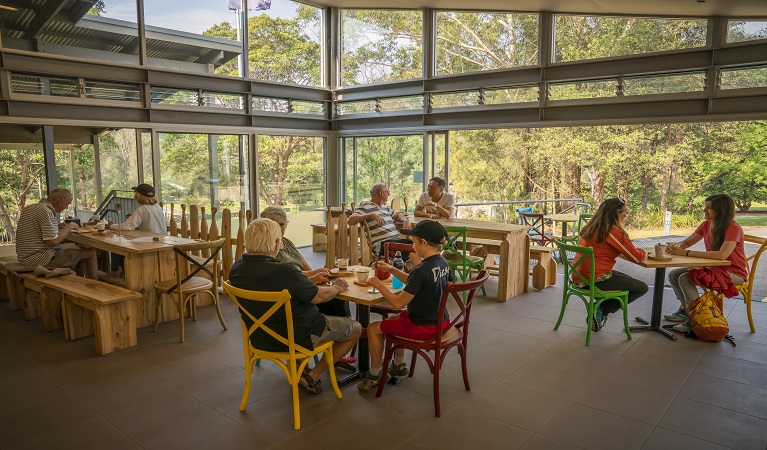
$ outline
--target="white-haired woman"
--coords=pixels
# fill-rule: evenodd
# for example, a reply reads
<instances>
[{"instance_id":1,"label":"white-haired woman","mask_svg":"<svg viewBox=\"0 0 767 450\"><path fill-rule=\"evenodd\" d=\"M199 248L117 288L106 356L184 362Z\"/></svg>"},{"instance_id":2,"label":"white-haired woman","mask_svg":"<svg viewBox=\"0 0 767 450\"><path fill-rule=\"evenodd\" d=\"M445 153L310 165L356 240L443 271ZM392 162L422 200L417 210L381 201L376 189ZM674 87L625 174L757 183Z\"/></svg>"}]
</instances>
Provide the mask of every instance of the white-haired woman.
<instances>
[{"instance_id":1,"label":"white-haired woman","mask_svg":"<svg viewBox=\"0 0 767 450\"><path fill-rule=\"evenodd\" d=\"M290 263L296 267L313 282L318 285L324 285L328 283L330 274L329 270L325 268L312 269L311 267L295 246L289 239L284 236L289 222L285 211L281 208L272 206L266 208L260 213L260 217L272 220L280 226L284 248L280 249L276 257L277 260ZM316 304L321 314L328 316L345 317L351 317L351 313L348 302L334 298L327 302ZM352 357L346 357L342 359L342 363L352 363L356 359Z\"/></svg>"},{"instance_id":2,"label":"white-haired woman","mask_svg":"<svg viewBox=\"0 0 767 450\"><path fill-rule=\"evenodd\" d=\"M233 286L243 289L259 291L280 291L287 288L291 296L290 302L293 319L293 331L295 340L299 345L310 348L324 342L333 341L333 361L322 360L311 369L307 368L301 376L299 388L314 395L320 392L319 378L329 365L337 362L356 344L361 332L360 324L348 317L337 317L325 316L319 312L317 306L330 300L349 287L343 279L334 279L332 284L316 285L303 275L294 265L276 260L276 256L283 245L279 228L273 220L262 218L252 221L245 232L245 243L246 251L239 260L234 263L229 274L229 280ZM272 336L260 329L251 336L251 341L259 349L278 352L286 351L286 347ZM287 335L287 323L284 314L275 314L265 321L271 329L283 336ZM271 306L260 302L243 302L241 306L257 317L265 313ZM241 312L246 328L252 324L251 318Z\"/></svg>"}]
</instances>

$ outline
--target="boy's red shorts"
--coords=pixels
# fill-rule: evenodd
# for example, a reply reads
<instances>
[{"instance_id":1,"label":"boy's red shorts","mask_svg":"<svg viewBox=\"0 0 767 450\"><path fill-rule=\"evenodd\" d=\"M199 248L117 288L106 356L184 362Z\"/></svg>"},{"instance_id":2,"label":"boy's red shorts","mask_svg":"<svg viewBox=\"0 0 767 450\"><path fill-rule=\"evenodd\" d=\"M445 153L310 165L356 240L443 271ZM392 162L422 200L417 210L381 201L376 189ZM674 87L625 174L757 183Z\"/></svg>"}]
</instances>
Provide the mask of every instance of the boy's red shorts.
<instances>
[{"instance_id":1,"label":"boy's red shorts","mask_svg":"<svg viewBox=\"0 0 767 450\"><path fill-rule=\"evenodd\" d=\"M436 335L437 329L437 325L416 325L409 319L407 309L399 313L399 317L395 317L383 320L380 327L385 334L391 334L417 340L424 340L432 338ZM443 329L449 326L449 321L443 321Z\"/></svg>"}]
</instances>

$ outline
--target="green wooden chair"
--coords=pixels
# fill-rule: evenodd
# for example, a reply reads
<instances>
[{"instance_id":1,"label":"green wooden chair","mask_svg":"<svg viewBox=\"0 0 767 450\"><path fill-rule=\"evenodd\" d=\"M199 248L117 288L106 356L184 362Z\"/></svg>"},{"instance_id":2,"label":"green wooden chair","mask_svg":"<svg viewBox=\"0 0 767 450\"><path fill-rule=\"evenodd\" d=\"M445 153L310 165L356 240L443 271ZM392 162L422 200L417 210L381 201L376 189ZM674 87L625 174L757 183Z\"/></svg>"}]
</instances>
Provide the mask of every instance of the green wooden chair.
<instances>
[{"instance_id":1,"label":"green wooden chair","mask_svg":"<svg viewBox=\"0 0 767 450\"><path fill-rule=\"evenodd\" d=\"M592 281L595 277L595 265L593 248L567 244L558 238L555 242L561 253L572 252L579 254L580 258L571 261L565 258L563 262L564 266L564 282L562 306L559 318L554 328L556 331L561 324L570 296L577 296L583 301L587 309L588 319L586 346L589 346L592 330L592 325L594 313L601 303L607 300L614 299L620 302L623 313L625 331L628 339L632 339L628 323L627 311L628 307L628 291L604 291L594 286ZM577 267L586 261L590 262L590 278L586 278L577 271ZM572 281L573 274L577 282Z\"/></svg>"},{"instance_id":2,"label":"green wooden chair","mask_svg":"<svg viewBox=\"0 0 767 450\"><path fill-rule=\"evenodd\" d=\"M475 269L479 272L484 269L484 257L470 255L467 249L466 241L467 227L446 226L444 227L448 234L448 239L442 250L442 256L446 259L453 274L454 281L461 280L464 284L469 278L472 270ZM482 295L487 295L483 284L482 289Z\"/></svg>"},{"instance_id":3,"label":"green wooden chair","mask_svg":"<svg viewBox=\"0 0 767 450\"><path fill-rule=\"evenodd\" d=\"M577 223L576 234L579 235L581 230L586 223L593 217L593 214L581 213L583 214L579 214L579 218Z\"/></svg>"},{"instance_id":4,"label":"green wooden chair","mask_svg":"<svg viewBox=\"0 0 767 450\"><path fill-rule=\"evenodd\" d=\"M565 252L558 250L555 255L553 255L556 260L563 264L565 259L571 261L575 258L576 253L572 252ZM573 245L578 246L580 241L580 237L576 235L577 236L568 236L559 238L557 239L568 245Z\"/></svg>"}]
</instances>

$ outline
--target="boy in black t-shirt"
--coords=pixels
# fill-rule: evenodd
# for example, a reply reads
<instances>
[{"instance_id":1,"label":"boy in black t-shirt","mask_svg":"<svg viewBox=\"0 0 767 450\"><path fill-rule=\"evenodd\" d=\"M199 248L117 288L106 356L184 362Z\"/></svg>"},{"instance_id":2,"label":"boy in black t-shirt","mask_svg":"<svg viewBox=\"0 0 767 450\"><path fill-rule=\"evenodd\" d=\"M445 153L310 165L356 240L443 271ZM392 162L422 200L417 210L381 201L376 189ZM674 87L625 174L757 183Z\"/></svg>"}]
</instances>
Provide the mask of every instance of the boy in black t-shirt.
<instances>
[{"instance_id":1,"label":"boy in black t-shirt","mask_svg":"<svg viewBox=\"0 0 767 450\"><path fill-rule=\"evenodd\" d=\"M377 262L377 268L389 272L402 281L407 280L404 290L398 294L393 293L383 285L381 281L374 277L367 281L370 285L380 290L384 299L394 307L399 309L409 307L397 316L378 322L371 323L367 329L367 334L371 359L371 367L364 380L357 385L359 391L366 392L376 388L381 380L385 380L389 377L382 377L382 359L384 347L384 333L422 340L432 338L437 333L438 312L439 304L448 279L449 269L447 261L439 254L447 237L447 233L442 225L435 221L425 220L419 222L412 230L403 230L402 234L411 234L416 253L424 260L411 271L409 275L384 262ZM395 359L387 372L393 376L405 376L409 372L404 359L404 349L397 349L395 353ZM443 326L450 326L446 310Z\"/></svg>"}]
</instances>

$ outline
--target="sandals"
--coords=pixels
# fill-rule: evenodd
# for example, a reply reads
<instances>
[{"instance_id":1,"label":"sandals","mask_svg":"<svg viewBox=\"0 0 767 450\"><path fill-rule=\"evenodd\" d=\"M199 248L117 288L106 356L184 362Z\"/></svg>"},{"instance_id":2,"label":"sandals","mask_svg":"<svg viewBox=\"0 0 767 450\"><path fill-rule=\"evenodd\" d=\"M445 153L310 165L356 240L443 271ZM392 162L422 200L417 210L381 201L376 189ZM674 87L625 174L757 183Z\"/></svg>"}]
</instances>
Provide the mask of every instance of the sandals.
<instances>
[{"instance_id":1,"label":"sandals","mask_svg":"<svg viewBox=\"0 0 767 450\"><path fill-rule=\"evenodd\" d=\"M305 392L312 395L319 394L321 391L321 384L320 380L314 380L309 373L309 369L308 366L305 366L298 384L298 387Z\"/></svg>"}]
</instances>

